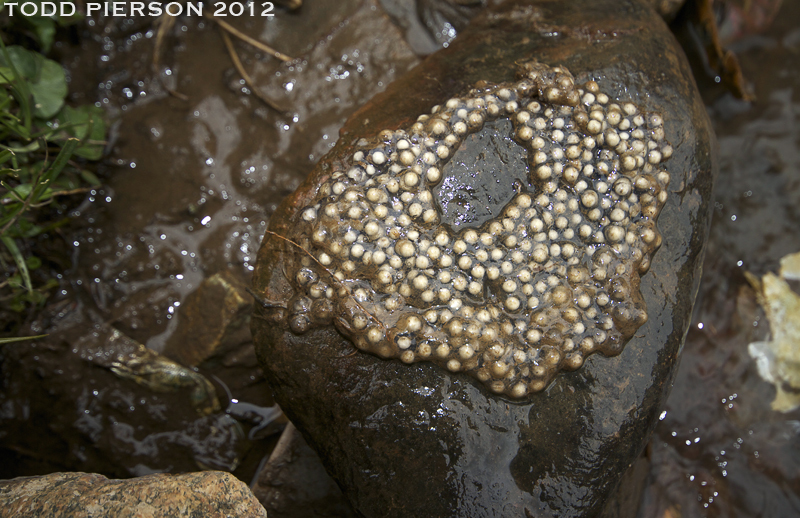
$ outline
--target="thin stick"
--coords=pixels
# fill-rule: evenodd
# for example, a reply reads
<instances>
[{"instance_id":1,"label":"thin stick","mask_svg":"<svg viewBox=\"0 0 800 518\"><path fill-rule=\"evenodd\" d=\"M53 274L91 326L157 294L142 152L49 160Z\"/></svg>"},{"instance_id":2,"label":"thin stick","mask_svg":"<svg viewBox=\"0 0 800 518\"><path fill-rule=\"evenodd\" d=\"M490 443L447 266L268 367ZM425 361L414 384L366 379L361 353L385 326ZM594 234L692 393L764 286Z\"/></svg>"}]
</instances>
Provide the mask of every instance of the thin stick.
<instances>
[{"instance_id":1,"label":"thin stick","mask_svg":"<svg viewBox=\"0 0 800 518\"><path fill-rule=\"evenodd\" d=\"M366 314L386 331L388 331L385 325L358 302L349 291L346 285L341 281L326 267L319 261L307 250L302 246L294 241L281 235L267 229L264 233L274 236L291 244L302 251L322 268L334 281L337 284L346 290L355 304Z\"/></svg>"},{"instance_id":2,"label":"thin stick","mask_svg":"<svg viewBox=\"0 0 800 518\"><path fill-rule=\"evenodd\" d=\"M157 21L159 26L157 31L153 59L153 67L157 74L160 68L160 59L161 49L164 43L167 33L175 25L175 17L164 14ZM162 84L168 93L181 100L185 101L189 100L188 96L173 89L162 82Z\"/></svg>"},{"instance_id":3,"label":"thin stick","mask_svg":"<svg viewBox=\"0 0 800 518\"><path fill-rule=\"evenodd\" d=\"M217 18L206 12L204 12L204 17L217 23L226 31L243 41L271 55L284 62L288 62L294 60L291 57L278 51L259 41L241 32L223 20Z\"/></svg>"},{"instance_id":4,"label":"thin stick","mask_svg":"<svg viewBox=\"0 0 800 518\"><path fill-rule=\"evenodd\" d=\"M154 48L153 63L154 68L158 70L160 62L160 56L161 52L167 32L174 26L175 18L165 14L156 20L158 27L156 35L156 40Z\"/></svg>"},{"instance_id":5,"label":"thin stick","mask_svg":"<svg viewBox=\"0 0 800 518\"><path fill-rule=\"evenodd\" d=\"M51 193L50 198L47 200L40 203L30 205L31 208L39 208L45 206L49 204L53 201L56 196L67 196L75 194L88 192L93 188L89 187L84 188L78 188L70 190L60 191L55 192Z\"/></svg>"},{"instance_id":6,"label":"thin stick","mask_svg":"<svg viewBox=\"0 0 800 518\"><path fill-rule=\"evenodd\" d=\"M260 90L254 83L252 79L244 68L240 60L233 47L232 41L226 32L222 32L222 36L227 49L235 67L253 93L269 107L283 115L287 114L271 100L263 94Z\"/></svg>"},{"instance_id":7,"label":"thin stick","mask_svg":"<svg viewBox=\"0 0 800 518\"><path fill-rule=\"evenodd\" d=\"M252 296L259 304L266 308L280 308L287 309L285 305L262 297L257 294L249 286L245 288L246 292Z\"/></svg>"}]
</instances>

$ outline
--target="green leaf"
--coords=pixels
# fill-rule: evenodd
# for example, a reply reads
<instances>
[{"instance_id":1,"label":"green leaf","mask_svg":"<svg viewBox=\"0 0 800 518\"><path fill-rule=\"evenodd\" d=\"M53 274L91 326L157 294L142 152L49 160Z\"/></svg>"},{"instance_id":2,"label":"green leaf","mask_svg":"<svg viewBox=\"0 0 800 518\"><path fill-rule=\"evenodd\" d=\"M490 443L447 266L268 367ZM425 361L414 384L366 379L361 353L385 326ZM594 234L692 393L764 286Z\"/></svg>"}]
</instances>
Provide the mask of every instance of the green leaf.
<instances>
[{"instance_id":1,"label":"green leaf","mask_svg":"<svg viewBox=\"0 0 800 518\"><path fill-rule=\"evenodd\" d=\"M0 338L0 345L5 344L18 342L22 341L31 340L42 338L48 336L46 333L41 335L30 336L20 337L14 337Z\"/></svg>"},{"instance_id":2,"label":"green leaf","mask_svg":"<svg viewBox=\"0 0 800 518\"><path fill-rule=\"evenodd\" d=\"M9 304L9 308L13 311L20 313L25 310L25 303L22 297L18 295L19 296L15 296ZM25 293L27 292L23 292L23 294Z\"/></svg>"},{"instance_id":3,"label":"green leaf","mask_svg":"<svg viewBox=\"0 0 800 518\"><path fill-rule=\"evenodd\" d=\"M7 66L0 66L0 84L9 84L13 82L14 75L11 68Z\"/></svg>"},{"instance_id":4,"label":"green leaf","mask_svg":"<svg viewBox=\"0 0 800 518\"><path fill-rule=\"evenodd\" d=\"M7 148L16 153L20 154L25 153L34 152L39 150L41 145L39 141L34 141L27 145L22 147L12 147L10 146Z\"/></svg>"},{"instance_id":5,"label":"green leaf","mask_svg":"<svg viewBox=\"0 0 800 518\"><path fill-rule=\"evenodd\" d=\"M4 214L0 218L0 227L4 227L8 222L12 220L22 211L23 205L22 203L14 203L16 204L8 205L4 206Z\"/></svg>"},{"instance_id":6,"label":"green leaf","mask_svg":"<svg viewBox=\"0 0 800 518\"><path fill-rule=\"evenodd\" d=\"M8 283L12 288L19 289L23 288L23 280L20 274L15 274L8 279Z\"/></svg>"},{"instance_id":7,"label":"green leaf","mask_svg":"<svg viewBox=\"0 0 800 518\"><path fill-rule=\"evenodd\" d=\"M1 37L0 39L0 66L6 67L10 71L10 75L3 75L3 79L11 83L13 97L19 103L21 117L16 119L19 121L18 128L11 130L16 134L25 138L29 138L32 115L30 104L31 93L28 84L23 75L15 64L15 57L18 53L23 61L26 57L25 53L19 53L6 47ZM18 47L12 47L13 50ZM35 72L34 68L31 72Z\"/></svg>"},{"instance_id":8,"label":"green leaf","mask_svg":"<svg viewBox=\"0 0 800 518\"><path fill-rule=\"evenodd\" d=\"M34 101L34 116L46 120L51 118L57 114L64 104L64 100L68 92L65 73L61 65L53 61L42 58L40 73L36 81L31 84L31 90Z\"/></svg>"},{"instance_id":9,"label":"green leaf","mask_svg":"<svg viewBox=\"0 0 800 518\"><path fill-rule=\"evenodd\" d=\"M91 172L87 170L81 170L80 173L81 178L92 186L97 187L101 186L102 184L98 178Z\"/></svg>"},{"instance_id":10,"label":"green leaf","mask_svg":"<svg viewBox=\"0 0 800 518\"><path fill-rule=\"evenodd\" d=\"M14 199L22 201L29 196L32 186L28 183L24 183L13 187L9 185L4 182L0 182L1 185L6 188L8 192L8 196L2 199Z\"/></svg>"},{"instance_id":11,"label":"green leaf","mask_svg":"<svg viewBox=\"0 0 800 518\"><path fill-rule=\"evenodd\" d=\"M12 150L6 149L2 151L0 151L0 164L2 164L9 160L14 156L14 152Z\"/></svg>"},{"instance_id":12,"label":"green leaf","mask_svg":"<svg viewBox=\"0 0 800 518\"><path fill-rule=\"evenodd\" d=\"M7 57L5 54L0 54L0 65L15 69L16 73L12 70L11 80L21 77L29 80L35 79L38 70L37 61L37 55L42 59L46 59L38 53L30 51L19 46L10 46L6 48Z\"/></svg>"},{"instance_id":13,"label":"green leaf","mask_svg":"<svg viewBox=\"0 0 800 518\"><path fill-rule=\"evenodd\" d=\"M43 229L38 225L37 225L25 218L20 218L17 222L16 226L17 228L15 237L26 238L30 238L40 234Z\"/></svg>"},{"instance_id":14,"label":"green leaf","mask_svg":"<svg viewBox=\"0 0 800 518\"><path fill-rule=\"evenodd\" d=\"M13 78L6 75L6 81L13 79L13 83L20 89L21 97L26 97L26 89L33 98L33 115L38 118L46 120L51 118L61 109L68 91L64 70L59 64L46 58L41 54L33 52L18 46L9 46L2 55L0 66L12 68ZM26 81L18 81L17 79L27 80L28 85L25 85ZM15 69L18 74L13 74Z\"/></svg>"},{"instance_id":15,"label":"green leaf","mask_svg":"<svg viewBox=\"0 0 800 518\"><path fill-rule=\"evenodd\" d=\"M66 106L62 109L58 116L59 123L64 125L66 133L82 140L74 154L93 161L101 158L104 146L102 142L105 138L106 130L102 109L94 105L84 105L77 108Z\"/></svg>"},{"instance_id":16,"label":"green leaf","mask_svg":"<svg viewBox=\"0 0 800 518\"><path fill-rule=\"evenodd\" d=\"M32 199L33 203L38 203L43 193L56 179L72 155L79 142L78 139L70 138L64 144L52 165L45 173L42 177L40 182L36 186L32 195Z\"/></svg>"},{"instance_id":17,"label":"green leaf","mask_svg":"<svg viewBox=\"0 0 800 518\"><path fill-rule=\"evenodd\" d=\"M40 261L42 260L35 256L30 256L26 259L26 263L29 270L30 271L37 269L41 266L42 262Z\"/></svg>"},{"instance_id":18,"label":"green leaf","mask_svg":"<svg viewBox=\"0 0 800 518\"><path fill-rule=\"evenodd\" d=\"M26 16L25 19L32 28L42 52L47 53L49 52L54 39L56 28L55 22L52 18L39 16Z\"/></svg>"}]
</instances>

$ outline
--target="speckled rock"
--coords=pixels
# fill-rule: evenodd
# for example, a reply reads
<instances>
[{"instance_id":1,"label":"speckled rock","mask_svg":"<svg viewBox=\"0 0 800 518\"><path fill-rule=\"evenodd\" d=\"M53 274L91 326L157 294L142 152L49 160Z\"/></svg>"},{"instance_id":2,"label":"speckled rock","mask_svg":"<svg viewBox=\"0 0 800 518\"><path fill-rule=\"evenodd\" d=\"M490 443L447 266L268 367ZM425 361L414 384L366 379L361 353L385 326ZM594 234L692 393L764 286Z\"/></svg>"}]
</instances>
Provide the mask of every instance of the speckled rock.
<instances>
[{"instance_id":1,"label":"speckled rock","mask_svg":"<svg viewBox=\"0 0 800 518\"><path fill-rule=\"evenodd\" d=\"M209 471L179 475L156 474L125 480L108 479L102 475L76 472L58 473L37 477L22 477L9 480L0 480L0 517L71 517L75 516L124 518L129 517L172 516L176 517L201 516L212 518L227 518L266 517L267 513L250 491L248 487L229 473Z\"/></svg>"},{"instance_id":2,"label":"speckled rock","mask_svg":"<svg viewBox=\"0 0 800 518\"><path fill-rule=\"evenodd\" d=\"M646 442L668 392L692 310L708 226L710 194L716 165L714 137L683 54L657 13L641 1L507 2L478 16L447 49L437 52L350 118L336 147L274 215L259 254L253 285L263 305L254 312L253 331L259 358L278 401L345 491L355 510L366 516L594 516Z\"/></svg>"}]
</instances>

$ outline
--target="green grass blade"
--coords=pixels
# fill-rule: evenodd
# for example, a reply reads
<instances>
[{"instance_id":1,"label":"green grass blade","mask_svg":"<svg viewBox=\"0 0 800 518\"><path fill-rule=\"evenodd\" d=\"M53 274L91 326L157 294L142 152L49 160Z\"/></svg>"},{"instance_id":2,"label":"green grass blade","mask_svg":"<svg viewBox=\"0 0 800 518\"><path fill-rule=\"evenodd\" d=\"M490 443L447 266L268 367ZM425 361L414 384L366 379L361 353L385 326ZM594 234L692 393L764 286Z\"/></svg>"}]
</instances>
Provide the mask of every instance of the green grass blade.
<instances>
[{"instance_id":1,"label":"green grass blade","mask_svg":"<svg viewBox=\"0 0 800 518\"><path fill-rule=\"evenodd\" d=\"M3 235L0 239L5 245L11 254L22 276L27 291L32 293L32 285L29 273L25 259L17 246L16 242L11 238Z\"/></svg>"},{"instance_id":2,"label":"green grass blade","mask_svg":"<svg viewBox=\"0 0 800 518\"><path fill-rule=\"evenodd\" d=\"M22 337L18 337L0 338L0 345L28 340L32 340L42 338L48 336L46 333L41 335L29 336Z\"/></svg>"},{"instance_id":3,"label":"green grass blade","mask_svg":"<svg viewBox=\"0 0 800 518\"><path fill-rule=\"evenodd\" d=\"M70 138L65 141L59 153L51 166L45 173L33 192L31 200L35 204L41 202L40 198L47 188L53 183L69 160L80 141L76 138Z\"/></svg>"},{"instance_id":4,"label":"green grass blade","mask_svg":"<svg viewBox=\"0 0 800 518\"><path fill-rule=\"evenodd\" d=\"M6 149L0 152L0 164L4 163L13 157L14 153L11 149Z\"/></svg>"},{"instance_id":5,"label":"green grass blade","mask_svg":"<svg viewBox=\"0 0 800 518\"><path fill-rule=\"evenodd\" d=\"M25 130L25 134L29 134L32 123L32 116L33 110L31 109L30 102L32 95L28 84L16 68L1 37L0 37L0 48L13 76L12 78L6 78L12 85L12 90L21 108L23 116L23 123Z\"/></svg>"}]
</instances>

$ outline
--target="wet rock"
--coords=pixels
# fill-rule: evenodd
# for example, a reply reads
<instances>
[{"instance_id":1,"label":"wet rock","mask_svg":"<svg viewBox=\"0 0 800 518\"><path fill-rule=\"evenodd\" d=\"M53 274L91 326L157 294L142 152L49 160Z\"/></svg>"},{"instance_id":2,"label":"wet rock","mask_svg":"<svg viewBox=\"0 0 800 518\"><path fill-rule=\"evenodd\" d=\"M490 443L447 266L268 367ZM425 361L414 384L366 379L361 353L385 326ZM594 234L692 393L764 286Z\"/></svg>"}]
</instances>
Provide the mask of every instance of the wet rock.
<instances>
[{"instance_id":1,"label":"wet rock","mask_svg":"<svg viewBox=\"0 0 800 518\"><path fill-rule=\"evenodd\" d=\"M204 376L169 359L162 356L129 338L113 328L101 327L98 331L79 340L77 344L86 358L96 358L97 363L109 369L120 378L130 380L155 392L174 392L188 388L190 402L199 415L208 415L220 410L220 404L214 387ZM98 348L93 347L98 342L103 345Z\"/></svg>"},{"instance_id":2,"label":"wet rock","mask_svg":"<svg viewBox=\"0 0 800 518\"><path fill-rule=\"evenodd\" d=\"M707 231L710 193L716 164L714 138L684 57L660 17L642 2L608 1L508 2L481 15L449 46L394 83L348 121L335 148L275 214L260 251L253 285L263 304L254 312L253 327L258 356L279 403L342 487L355 510L366 516L594 516L641 450L656 422L673 376L692 310Z\"/></svg>"},{"instance_id":3,"label":"wet rock","mask_svg":"<svg viewBox=\"0 0 800 518\"><path fill-rule=\"evenodd\" d=\"M216 388L199 372L182 366L152 351L116 330L104 325L83 325L48 335L45 339L0 349L0 364L2 383L0 425L5 433L0 438L3 474L36 474L56 470L89 470L117 477L144 475L159 471L191 471L199 469L235 470L252 445L245 439L247 416L222 408Z\"/></svg>"},{"instance_id":4,"label":"wet rock","mask_svg":"<svg viewBox=\"0 0 800 518\"><path fill-rule=\"evenodd\" d=\"M97 474L74 472L70 473L58 473L37 477L22 477L9 480L0 480L0 516L7 517L32 516L62 517L79 516L110 516L119 517L164 516L245 517L266 517L267 513L244 483L227 472L207 472L178 475L155 474L127 480L113 480Z\"/></svg>"},{"instance_id":5,"label":"wet rock","mask_svg":"<svg viewBox=\"0 0 800 518\"><path fill-rule=\"evenodd\" d=\"M229 272L225 271L211 276L203 280L197 290L188 296L178 311L179 322L177 328L167 341L163 354L183 365L190 366L197 366L213 356L223 355L250 339L249 328L249 319L252 306L252 299L237 279Z\"/></svg>"},{"instance_id":6,"label":"wet rock","mask_svg":"<svg viewBox=\"0 0 800 518\"><path fill-rule=\"evenodd\" d=\"M316 517L333 517L342 518L356 516L335 481L329 476L316 453L308 445L294 426L289 423L267 462L260 471L251 488L254 494L267 510L271 518Z\"/></svg>"}]
</instances>

